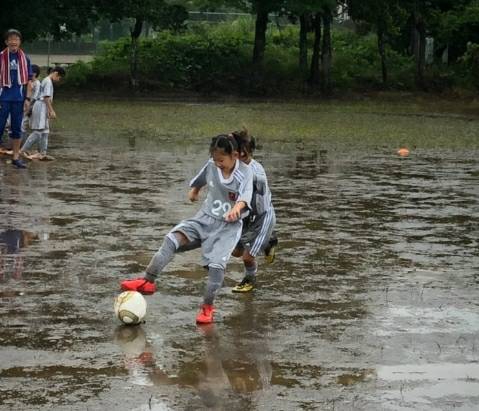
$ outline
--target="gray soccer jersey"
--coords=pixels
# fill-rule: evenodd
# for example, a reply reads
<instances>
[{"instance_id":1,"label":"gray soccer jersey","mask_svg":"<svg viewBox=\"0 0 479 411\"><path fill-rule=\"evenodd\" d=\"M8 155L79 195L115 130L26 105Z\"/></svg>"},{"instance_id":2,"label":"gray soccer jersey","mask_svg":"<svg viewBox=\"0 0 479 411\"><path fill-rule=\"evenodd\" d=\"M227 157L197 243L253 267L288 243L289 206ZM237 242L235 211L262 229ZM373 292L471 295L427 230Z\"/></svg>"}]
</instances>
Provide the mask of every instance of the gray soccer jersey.
<instances>
[{"instance_id":1,"label":"gray soccer jersey","mask_svg":"<svg viewBox=\"0 0 479 411\"><path fill-rule=\"evenodd\" d=\"M258 216L263 214L272 208L272 199L271 192L269 188L266 174L264 169L262 165L256 160L252 159L249 165L253 172L253 185L254 189L252 203L252 214Z\"/></svg>"},{"instance_id":2,"label":"gray soccer jersey","mask_svg":"<svg viewBox=\"0 0 479 411\"><path fill-rule=\"evenodd\" d=\"M247 166L253 173L253 197L251 201L252 217L243 228L240 242L235 244L242 248L246 248L252 256L258 255L268 244L276 222L275 212L271 200L271 195L265 171L259 162L253 160ZM190 241L188 245L180 247L177 251L182 252L197 248L202 244L204 265L213 262L224 260L224 255L230 255L231 240L237 235L236 228L230 223L228 227L217 229L211 221L210 216L219 217L211 212L204 216L207 210L217 210L213 206L215 199L206 199L202 209L194 219L184 221L171 231L182 231ZM202 232L201 227L207 227L206 231L210 234L214 231L224 230L221 235L221 244L216 244L216 249L203 239L209 237ZM194 187L201 187L209 175L207 169L212 162L211 159L193 180L190 185ZM213 165L213 169L218 169Z\"/></svg>"},{"instance_id":3,"label":"gray soccer jersey","mask_svg":"<svg viewBox=\"0 0 479 411\"><path fill-rule=\"evenodd\" d=\"M224 178L220 169L216 166L211 158L190 182L190 187L200 188L208 185L208 194L202 206L201 210L208 215L216 219L224 220L224 215L230 211L238 201L242 201L246 203L248 210L252 208L251 203L253 188L253 174L252 169L242 162L237 159L234 169L229 178Z\"/></svg>"},{"instance_id":4,"label":"gray soccer jersey","mask_svg":"<svg viewBox=\"0 0 479 411\"><path fill-rule=\"evenodd\" d=\"M254 189L253 193L251 218L243 228L240 243L237 245L241 248L246 248L251 256L256 256L268 246L270 237L276 223L276 218L271 198L271 192L269 188L266 174L264 168L260 163L253 159L249 164L249 166L253 172L253 185Z\"/></svg>"},{"instance_id":5,"label":"gray soccer jersey","mask_svg":"<svg viewBox=\"0 0 479 411\"><path fill-rule=\"evenodd\" d=\"M183 233L191 243L186 246L180 247L179 251L197 248L201 244L202 252L202 265L216 268L225 269L232 252L241 237L242 219L234 222L226 222L224 215L239 201L244 201L250 210L253 187L253 174L251 169L238 160L229 179L225 179L219 168L215 166L214 162L210 159L190 182L191 187L200 188L207 185L208 189L207 197L198 213L192 218L184 220L171 230L170 234L177 232Z\"/></svg>"}]
</instances>

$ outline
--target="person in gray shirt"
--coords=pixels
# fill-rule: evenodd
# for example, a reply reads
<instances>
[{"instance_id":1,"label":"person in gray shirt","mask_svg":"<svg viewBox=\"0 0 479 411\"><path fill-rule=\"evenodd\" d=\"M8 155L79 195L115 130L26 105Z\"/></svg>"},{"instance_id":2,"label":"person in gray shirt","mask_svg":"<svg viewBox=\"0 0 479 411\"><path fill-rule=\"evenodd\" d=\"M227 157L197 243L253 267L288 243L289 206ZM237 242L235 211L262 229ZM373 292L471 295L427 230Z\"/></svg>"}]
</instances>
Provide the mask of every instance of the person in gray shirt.
<instances>
[{"instance_id":1,"label":"person in gray shirt","mask_svg":"<svg viewBox=\"0 0 479 411\"><path fill-rule=\"evenodd\" d=\"M198 201L200 192L203 187L208 187L208 193L200 209L194 217L182 221L167 234L161 247L151 260L146 270L145 277L121 281L121 289L135 291L145 294L153 294L156 290L155 280L168 263L172 260L176 251L190 243L201 243L202 253L202 265L208 268L208 280L202 305L195 321L201 324L213 322L214 308L213 304L216 294L223 284L226 266L241 236L243 219L250 212L253 189L253 174L251 168L239 160L238 144L233 136L220 135L212 139L210 147L210 158L195 177L190 182L191 189L188 196L191 201Z\"/></svg>"},{"instance_id":2,"label":"person in gray shirt","mask_svg":"<svg viewBox=\"0 0 479 411\"><path fill-rule=\"evenodd\" d=\"M268 185L268 181L265 170L261 164L253 158L253 153L256 147L255 138L249 134L248 130L244 129L232 133L236 140L239 146L240 160L249 166L253 172L253 187L252 210L250 214L244 221L241 238L232 256L243 258L245 270L244 279L231 290L237 293L249 292L253 290L256 282L257 266L256 258L260 253L264 253L266 261L270 263L274 261L275 251L275 247L278 242L276 237L273 231L276 223L275 211L272 202L272 195Z\"/></svg>"}]
</instances>

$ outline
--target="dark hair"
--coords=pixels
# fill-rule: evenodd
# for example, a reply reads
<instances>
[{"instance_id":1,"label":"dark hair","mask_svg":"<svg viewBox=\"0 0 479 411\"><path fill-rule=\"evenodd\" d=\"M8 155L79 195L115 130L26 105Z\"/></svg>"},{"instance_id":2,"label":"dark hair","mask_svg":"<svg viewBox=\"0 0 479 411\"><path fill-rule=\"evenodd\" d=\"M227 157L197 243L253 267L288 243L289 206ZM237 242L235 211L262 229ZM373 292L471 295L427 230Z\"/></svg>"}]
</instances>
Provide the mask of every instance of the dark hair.
<instances>
[{"instance_id":1,"label":"dark hair","mask_svg":"<svg viewBox=\"0 0 479 411\"><path fill-rule=\"evenodd\" d=\"M210 146L210 154L213 154L217 150L222 150L225 154L232 155L234 151L239 151L238 144L236 140L232 135L221 134L212 138Z\"/></svg>"},{"instance_id":2,"label":"dark hair","mask_svg":"<svg viewBox=\"0 0 479 411\"><path fill-rule=\"evenodd\" d=\"M62 77L64 77L66 74L66 72L64 68L60 66L56 66L48 69L48 74L50 74L56 72Z\"/></svg>"},{"instance_id":3,"label":"dark hair","mask_svg":"<svg viewBox=\"0 0 479 411\"><path fill-rule=\"evenodd\" d=\"M245 152L252 155L256 147L256 141L254 137L250 135L247 129L244 128L240 131L235 131L230 134L235 138L236 142L237 140L238 148L239 152Z\"/></svg>"},{"instance_id":4,"label":"dark hair","mask_svg":"<svg viewBox=\"0 0 479 411\"><path fill-rule=\"evenodd\" d=\"M34 64L32 64L31 67L33 73L38 77L40 74L40 67L38 65Z\"/></svg>"},{"instance_id":5,"label":"dark hair","mask_svg":"<svg viewBox=\"0 0 479 411\"><path fill-rule=\"evenodd\" d=\"M4 37L5 40L9 40L7 39L12 36L16 36L20 38L20 40L22 40L22 36L21 32L15 29L10 29L6 31Z\"/></svg>"}]
</instances>

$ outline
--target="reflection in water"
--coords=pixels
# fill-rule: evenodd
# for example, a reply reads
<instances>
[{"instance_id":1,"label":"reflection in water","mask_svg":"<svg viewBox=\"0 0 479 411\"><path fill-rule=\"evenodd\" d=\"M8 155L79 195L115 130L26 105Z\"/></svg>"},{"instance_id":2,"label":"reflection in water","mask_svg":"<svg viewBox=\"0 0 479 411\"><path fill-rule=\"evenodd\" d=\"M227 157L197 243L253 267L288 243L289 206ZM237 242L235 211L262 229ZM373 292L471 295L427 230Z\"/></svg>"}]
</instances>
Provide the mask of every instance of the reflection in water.
<instances>
[{"instance_id":1,"label":"reflection in water","mask_svg":"<svg viewBox=\"0 0 479 411\"><path fill-rule=\"evenodd\" d=\"M112 343L111 299L117 292L119 278L139 274L169 228L193 211L185 196L190 175L204 162L204 145L175 144L172 140L86 136L58 136L54 164L32 164L25 173L0 164L0 210L1 232L10 239L0 242L2 267L7 267L6 280L14 276L14 256L25 258L22 281L8 282L0 300L1 407L27 409L29 404L39 404L38 410L74 408L80 400L85 409L146 410L180 409L283 410L310 409L381 409L382 404L400 408L402 380L390 387L383 368L412 364L470 364L478 361L477 310L479 196L478 153L417 148L408 158L400 158L391 150L373 148L362 153L345 146L339 151L314 144L267 144L257 154L267 170L277 211L280 246L275 265L260 264L257 289L250 295L234 296L226 286L221 299L223 318L210 330L191 323L197 310L196 296L203 283L203 271L197 267L194 252L179 255L158 282L159 292L149 298L148 322L140 327L117 329ZM466 408L477 409L479 399L460 390L475 388L460 378L455 379L448 392ZM434 387L415 396L422 409L440 409L447 397L426 397ZM35 242L21 234L7 234L7 227L21 227L49 240ZM242 265L234 261L228 268L227 286L242 277ZM54 395L40 388L48 374L59 387ZM428 371L428 384L434 385L434 376L443 374L437 367Z\"/></svg>"},{"instance_id":2,"label":"reflection in water","mask_svg":"<svg viewBox=\"0 0 479 411\"><path fill-rule=\"evenodd\" d=\"M146 335L141 325L135 326L127 326L123 325L115 328L114 340L121 350L123 354L124 366L128 370L132 383L138 385L153 385L148 375L151 375L156 366L153 349L153 347L147 342ZM164 378L167 378L166 373Z\"/></svg>"},{"instance_id":3,"label":"reflection in water","mask_svg":"<svg viewBox=\"0 0 479 411\"><path fill-rule=\"evenodd\" d=\"M29 246L32 241L39 237L35 234L27 231L10 229L0 233L0 282L6 281L10 278L17 280L21 280L24 268L24 257L21 252L21 249Z\"/></svg>"},{"instance_id":4,"label":"reflection in water","mask_svg":"<svg viewBox=\"0 0 479 411\"><path fill-rule=\"evenodd\" d=\"M183 388L192 389L196 392L200 402L193 398L185 406L189 409L198 409L223 410L234 404L241 405L241 409L249 409L252 401L242 396L237 397L238 394L249 394L259 390L266 390L270 387L272 375L271 365L263 357L265 349L264 345L253 346L252 342L247 353L244 346L238 350L223 343L220 332L215 324L197 326L197 334L200 338L199 342L199 351L191 361L177 363L178 368L172 373L163 368L157 360L154 346L148 342L143 326L119 326L115 331L114 340L122 352L124 365L128 371L130 380L132 384L143 386L158 386L173 385ZM238 341L238 345L244 345L244 341L250 339L246 337L242 342Z\"/></svg>"},{"instance_id":5,"label":"reflection in water","mask_svg":"<svg viewBox=\"0 0 479 411\"><path fill-rule=\"evenodd\" d=\"M0 254L15 254L19 252L21 248L28 247L31 242L38 237L36 234L27 231L10 229L2 232L0 232Z\"/></svg>"}]
</instances>

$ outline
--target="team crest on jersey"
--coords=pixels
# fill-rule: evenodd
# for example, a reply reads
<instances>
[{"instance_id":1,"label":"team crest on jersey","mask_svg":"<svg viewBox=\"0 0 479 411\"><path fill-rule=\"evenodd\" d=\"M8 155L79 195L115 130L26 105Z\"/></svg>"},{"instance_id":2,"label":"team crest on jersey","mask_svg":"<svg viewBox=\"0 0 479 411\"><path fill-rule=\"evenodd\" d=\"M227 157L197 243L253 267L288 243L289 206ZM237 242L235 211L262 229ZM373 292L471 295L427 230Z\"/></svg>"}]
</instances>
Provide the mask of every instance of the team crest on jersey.
<instances>
[{"instance_id":1,"label":"team crest on jersey","mask_svg":"<svg viewBox=\"0 0 479 411\"><path fill-rule=\"evenodd\" d=\"M236 201L238 197L238 194L233 192L229 192L228 195L229 200L232 201Z\"/></svg>"}]
</instances>

